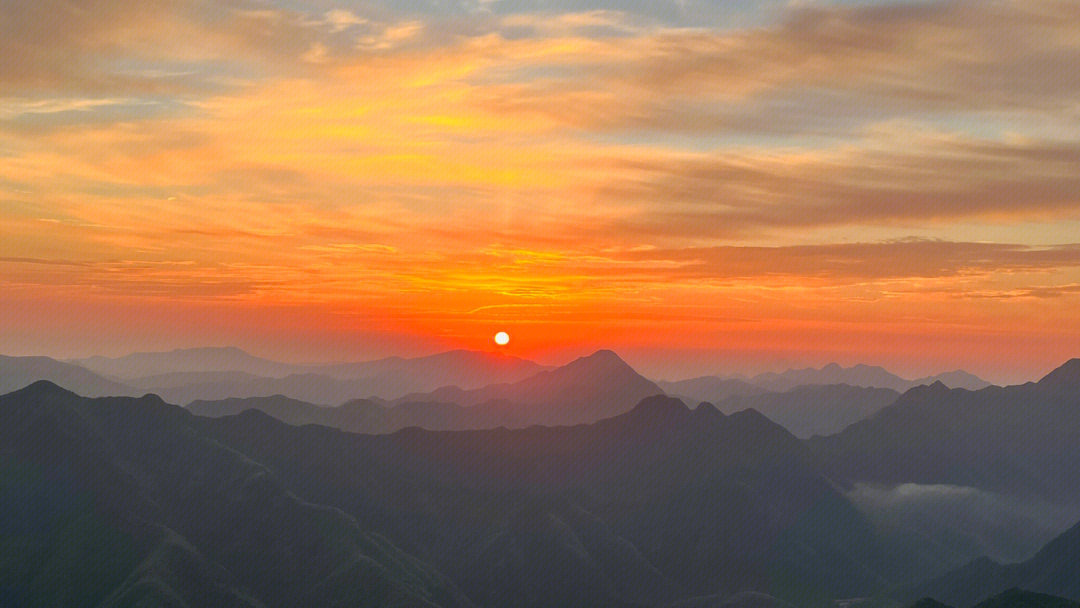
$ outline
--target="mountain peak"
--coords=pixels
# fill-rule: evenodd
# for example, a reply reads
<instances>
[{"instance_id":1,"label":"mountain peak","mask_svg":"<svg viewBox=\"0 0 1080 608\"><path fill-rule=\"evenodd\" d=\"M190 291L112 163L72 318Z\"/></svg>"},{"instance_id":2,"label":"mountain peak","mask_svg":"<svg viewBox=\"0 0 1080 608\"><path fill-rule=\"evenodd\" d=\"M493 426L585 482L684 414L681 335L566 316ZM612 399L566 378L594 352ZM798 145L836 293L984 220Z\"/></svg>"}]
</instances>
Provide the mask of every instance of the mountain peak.
<instances>
[{"instance_id":1,"label":"mountain peak","mask_svg":"<svg viewBox=\"0 0 1080 608\"><path fill-rule=\"evenodd\" d=\"M618 363L625 364L625 362L618 354L611 350L607 349L600 349L587 356L579 358L579 360L584 360L603 363Z\"/></svg>"},{"instance_id":2,"label":"mountain peak","mask_svg":"<svg viewBox=\"0 0 1080 608\"><path fill-rule=\"evenodd\" d=\"M78 398L77 394L62 387L48 380L38 380L21 389L8 394L37 399L48 398Z\"/></svg>"},{"instance_id":3,"label":"mountain peak","mask_svg":"<svg viewBox=\"0 0 1080 608\"><path fill-rule=\"evenodd\" d=\"M1037 384L1042 387L1060 390L1062 389L1080 390L1080 358L1073 358L1043 377Z\"/></svg>"}]
</instances>

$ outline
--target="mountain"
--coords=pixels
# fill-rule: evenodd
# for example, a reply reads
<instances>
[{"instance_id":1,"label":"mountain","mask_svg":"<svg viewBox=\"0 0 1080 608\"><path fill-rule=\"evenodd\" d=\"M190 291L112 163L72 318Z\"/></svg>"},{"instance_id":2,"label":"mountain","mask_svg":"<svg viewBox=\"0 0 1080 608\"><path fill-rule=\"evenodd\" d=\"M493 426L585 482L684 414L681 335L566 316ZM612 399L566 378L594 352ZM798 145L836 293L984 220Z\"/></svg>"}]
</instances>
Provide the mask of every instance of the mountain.
<instances>
[{"instance_id":1,"label":"mountain","mask_svg":"<svg viewBox=\"0 0 1080 608\"><path fill-rule=\"evenodd\" d=\"M975 390L991 386L989 383L963 370L959 370L913 380L908 380L896 375L881 367L861 364L845 368L833 362L819 369L811 368L793 369L780 373L766 373L755 376L747 380L751 384L768 390L781 392L805 385L828 385L845 384L857 387L884 388L899 392L903 392L917 386L941 382L948 387Z\"/></svg>"},{"instance_id":2,"label":"mountain","mask_svg":"<svg viewBox=\"0 0 1080 608\"><path fill-rule=\"evenodd\" d=\"M412 394L397 400L396 404L415 403L452 403L469 407L481 407L487 416L517 419L517 426L532 424L558 425L591 422L625 412L641 399L663 393L660 387L640 375L611 350L600 350L588 356L579 358L554 370L540 372L519 382L491 385L479 389L465 390L455 387L444 387L426 394Z\"/></svg>"},{"instance_id":3,"label":"mountain","mask_svg":"<svg viewBox=\"0 0 1080 608\"><path fill-rule=\"evenodd\" d=\"M278 377L299 371L296 365L274 361L254 356L238 348L232 347L202 347L159 352L139 352L116 358L97 356L70 361L95 372L126 379L182 372L222 372L235 371L257 376Z\"/></svg>"},{"instance_id":4,"label":"mountain","mask_svg":"<svg viewBox=\"0 0 1080 608\"><path fill-rule=\"evenodd\" d=\"M891 485L900 483L943 484L973 487L1009 495L1042 499L1080 506L1080 361L1074 359L1036 383L1006 387L990 387L977 391L948 388L941 383L913 388L869 419L854 424L834 436L812 438L809 444L836 478Z\"/></svg>"},{"instance_id":5,"label":"mountain","mask_svg":"<svg viewBox=\"0 0 1080 608\"><path fill-rule=\"evenodd\" d=\"M103 377L77 365L62 362L46 357L35 356L31 357L13 357L0 355L0 394L18 389L40 380L47 380L72 391L91 396L104 396L108 395L127 396L136 392L133 388Z\"/></svg>"},{"instance_id":6,"label":"mountain","mask_svg":"<svg viewBox=\"0 0 1080 608\"><path fill-rule=\"evenodd\" d=\"M899 397L899 393L890 389L857 387L842 385L815 385L801 386L782 393L771 392L729 397L715 403L716 407L726 413L753 408L800 438L837 433L852 423L867 418L893 402Z\"/></svg>"},{"instance_id":7,"label":"mountain","mask_svg":"<svg viewBox=\"0 0 1080 608\"><path fill-rule=\"evenodd\" d=\"M707 404L692 410L676 399L654 395L620 415L587 425L447 432L406 429L387 435L357 435L319 426L290 426L254 410L202 422L218 440L267 465L304 500L336 506L450 576L470 598L485 606L620 606L661 604L685 598L755 589L789 601L815 597L852 597L912 574L905 555L879 542L873 529L820 471L806 447L784 429L750 409L727 417Z\"/></svg>"},{"instance_id":8,"label":"mountain","mask_svg":"<svg viewBox=\"0 0 1080 608\"><path fill-rule=\"evenodd\" d=\"M46 381L0 397L0 583L0 599L8 606L228 606L242 607L314 605L464 607L473 605L442 574L378 536L362 529L354 518L335 508L303 501L282 484L271 470L218 441L201 428L200 419L151 395L141 398L82 398Z\"/></svg>"},{"instance_id":9,"label":"mountain","mask_svg":"<svg viewBox=\"0 0 1080 608\"><path fill-rule=\"evenodd\" d=\"M970 606L1004 590L1018 587L1023 589L1068 598L1062 602L1000 603L984 602L978 606L1068 606L1075 607L1080 599L1080 522L1049 543L1032 558L1020 563L1003 565L984 558L971 563L928 582L903 591L901 597L930 597L955 606Z\"/></svg>"},{"instance_id":10,"label":"mountain","mask_svg":"<svg viewBox=\"0 0 1080 608\"><path fill-rule=\"evenodd\" d=\"M724 378L716 376L706 376L678 381L661 381L656 383L666 394L686 398L695 403L706 402L716 403L730 397L739 397L762 394L768 392L766 389L737 378Z\"/></svg>"}]
</instances>

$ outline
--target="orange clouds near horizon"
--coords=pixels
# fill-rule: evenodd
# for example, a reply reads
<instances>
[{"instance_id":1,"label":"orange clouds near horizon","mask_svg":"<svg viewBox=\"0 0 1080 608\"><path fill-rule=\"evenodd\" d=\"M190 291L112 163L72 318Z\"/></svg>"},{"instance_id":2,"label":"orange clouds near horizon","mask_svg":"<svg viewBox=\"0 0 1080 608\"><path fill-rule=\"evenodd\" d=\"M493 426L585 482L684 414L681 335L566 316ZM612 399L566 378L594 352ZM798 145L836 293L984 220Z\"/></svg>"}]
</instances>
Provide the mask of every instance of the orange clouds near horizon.
<instances>
[{"instance_id":1,"label":"orange clouds near horizon","mask_svg":"<svg viewBox=\"0 0 1080 608\"><path fill-rule=\"evenodd\" d=\"M1080 115L1080 8L1064 1L813 3L787 8L768 1L739 10L686 1L680 9L616 10L600 1L525 12L496 2L400 9L391 3L297 5L268 3L167 1L135 4L106 1L0 4L0 160L0 334L11 351L62 355L229 342L302 358L360 357L487 345L495 329L508 329L518 355L556 358L607 346L634 353L639 365L663 371L725 365L734 360L886 362L917 372L964 366L993 375L1024 377L1080 353Z\"/></svg>"}]
</instances>

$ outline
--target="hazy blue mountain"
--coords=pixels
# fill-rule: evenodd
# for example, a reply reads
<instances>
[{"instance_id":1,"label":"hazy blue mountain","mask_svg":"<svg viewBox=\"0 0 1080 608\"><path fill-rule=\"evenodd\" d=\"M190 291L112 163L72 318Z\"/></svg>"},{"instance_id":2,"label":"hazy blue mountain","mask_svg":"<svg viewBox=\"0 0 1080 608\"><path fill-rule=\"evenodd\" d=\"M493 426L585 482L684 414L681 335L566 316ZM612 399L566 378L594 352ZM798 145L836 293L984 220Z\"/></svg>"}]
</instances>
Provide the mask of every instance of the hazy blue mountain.
<instances>
[{"instance_id":1,"label":"hazy blue mountain","mask_svg":"<svg viewBox=\"0 0 1080 608\"><path fill-rule=\"evenodd\" d=\"M388 358L369 362L308 365L283 363L255 357L237 348L201 348L158 353L138 353L115 359L97 357L81 360L83 364L126 378L126 382L143 390L160 394L170 402L187 403L191 401L270 396L277 394L326 405L336 405L348 400L367 397L396 398L408 393L429 391L446 386L472 388L520 380L548 368L527 360L494 353L458 350L417 358Z\"/></svg>"},{"instance_id":2,"label":"hazy blue mountain","mask_svg":"<svg viewBox=\"0 0 1080 608\"><path fill-rule=\"evenodd\" d=\"M977 391L950 389L940 383L911 389L890 406L835 435L811 439L809 445L818 453L835 476L855 481L889 484L910 483L968 486L1010 495L1038 497L1080 506L1080 360L1073 359L1036 383L1006 387L990 387Z\"/></svg>"},{"instance_id":3,"label":"hazy blue mountain","mask_svg":"<svg viewBox=\"0 0 1080 608\"><path fill-rule=\"evenodd\" d=\"M254 356L238 348L232 347L201 347L159 352L139 352L115 358L96 356L71 361L95 372L125 379L185 372L241 372L255 376L278 377L299 372L298 366Z\"/></svg>"},{"instance_id":4,"label":"hazy blue mountain","mask_svg":"<svg viewBox=\"0 0 1080 608\"><path fill-rule=\"evenodd\" d=\"M886 388L897 391L903 391L911 387L909 381L894 374L881 367L861 364L845 368L833 362L819 369L815 368L792 369L779 373L766 373L757 375L749 379L750 383L772 391L786 391L804 385L825 385L846 384L851 386L864 387Z\"/></svg>"},{"instance_id":5,"label":"hazy blue mountain","mask_svg":"<svg viewBox=\"0 0 1080 608\"><path fill-rule=\"evenodd\" d=\"M792 369L779 373L763 373L748 379L749 383L769 390L782 392L804 385L828 385L845 384L858 387L885 388L900 392L908 390L916 386L932 384L939 381L947 386L955 388L978 389L988 387L989 383L967 372L959 370L913 380L903 378L879 366L860 364L845 368L835 363L831 363L821 368Z\"/></svg>"},{"instance_id":6,"label":"hazy blue mountain","mask_svg":"<svg viewBox=\"0 0 1080 608\"><path fill-rule=\"evenodd\" d=\"M839 432L851 424L869 417L895 401L901 395L892 389L859 387L842 385L817 385L801 386L785 392L764 392L757 394L734 396L715 402L716 407L726 413L753 408L784 427L798 437L805 438L815 435L825 435Z\"/></svg>"},{"instance_id":7,"label":"hazy blue mountain","mask_svg":"<svg viewBox=\"0 0 1080 608\"><path fill-rule=\"evenodd\" d=\"M660 381L656 384L669 395L685 398L694 403L706 402L717 403L730 397L738 397L763 394L769 391L741 379L712 376L705 376L679 381Z\"/></svg>"},{"instance_id":8,"label":"hazy blue mountain","mask_svg":"<svg viewBox=\"0 0 1080 608\"><path fill-rule=\"evenodd\" d=\"M355 519L337 509L302 501L285 487L270 470L210 436L201 428L200 419L155 397L85 399L44 381L0 398L0 600L19 606L383 606L471 606L443 575L379 537L361 529Z\"/></svg>"},{"instance_id":9,"label":"hazy blue mountain","mask_svg":"<svg viewBox=\"0 0 1080 608\"><path fill-rule=\"evenodd\" d=\"M292 374L282 378L261 377L239 372L182 372L131 380L132 384L159 395L170 402L184 404L199 400L218 400L232 398L262 397L280 395L321 405L337 405L360 396L368 396L380 388L365 379L342 380L319 374Z\"/></svg>"},{"instance_id":10,"label":"hazy blue mountain","mask_svg":"<svg viewBox=\"0 0 1080 608\"><path fill-rule=\"evenodd\" d=\"M951 605L965 607L981 602L1005 590L1016 588L1067 598L1073 607L1080 598L1080 522L1048 544L1028 561L1012 564L1001 564L985 558L977 560L933 580L904 590L900 597L931 597ZM986 603L991 606L1006 605ZM1028 604L1008 604L1024 606ZM1030 604L1036 607L1043 604Z\"/></svg>"},{"instance_id":11,"label":"hazy blue mountain","mask_svg":"<svg viewBox=\"0 0 1080 608\"><path fill-rule=\"evenodd\" d=\"M10 392L40 380L47 380L69 390L91 396L129 396L139 392L135 389L111 379L105 378L80 366L41 356L21 357L0 356L0 394Z\"/></svg>"},{"instance_id":12,"label":"hazy blue mountain","mask_svg":"<svg viewBox=\"0 0 1080 608\"><path fill-rule=\"evenodd\" d=\"M382 388L377 397L394 398L409 392L433 390L443 386L456 386L468 389L499 383L514 382L550 368L528 360L500 353L462 350L454 350L432 355L413 358L394 357L365 362L318 365L312 366L309 371L341 379L365 378Z\"/></svg>"}]
</instances>

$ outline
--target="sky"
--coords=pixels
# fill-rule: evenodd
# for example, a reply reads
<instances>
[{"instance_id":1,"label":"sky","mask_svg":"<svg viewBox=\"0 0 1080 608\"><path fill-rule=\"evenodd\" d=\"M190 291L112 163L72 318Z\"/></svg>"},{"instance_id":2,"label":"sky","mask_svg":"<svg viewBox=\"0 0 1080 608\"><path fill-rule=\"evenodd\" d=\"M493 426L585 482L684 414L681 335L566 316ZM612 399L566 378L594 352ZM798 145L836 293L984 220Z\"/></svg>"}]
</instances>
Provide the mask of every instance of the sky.
<instances>
[{"instance_id":1,"label":"sky","mask_svg":"<svg viewBox=\"0 0 1080 608\"><path fill-rule=\"evenodd\" d=\"M1080 352L1080 56L1080 2L1060 0L898 1L664 1L358 0L354 1L0 0L0 341L4 354L90 355L225 344L292 361L338 360L425 354L453 348L492 349L496 330L511 334L504 352L551 363L608 347L656 378L830 363L878 363L911 376L962 367L1001 382L1035 378Z\"/></svg>"}]
</instances>

